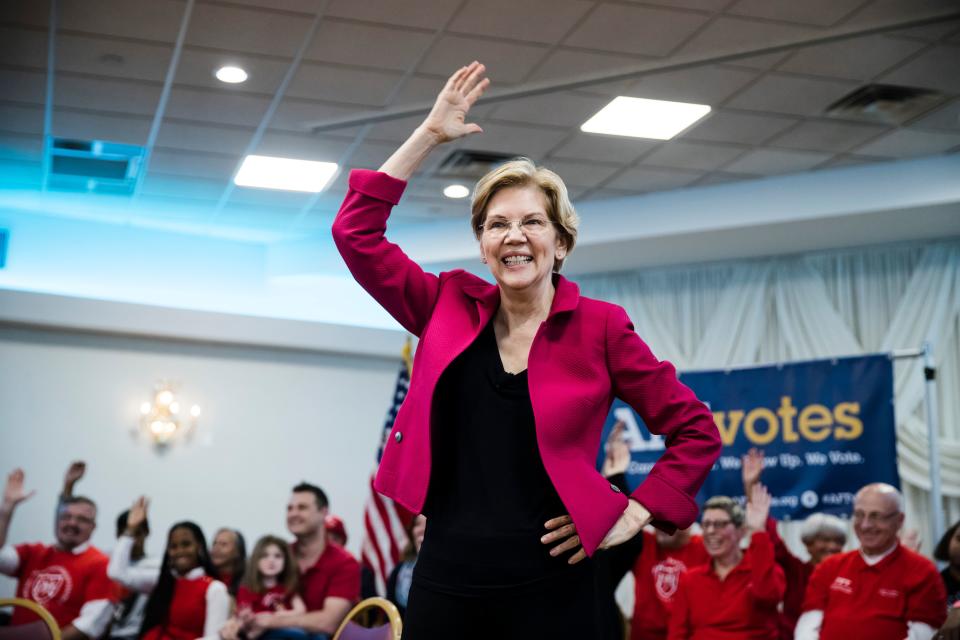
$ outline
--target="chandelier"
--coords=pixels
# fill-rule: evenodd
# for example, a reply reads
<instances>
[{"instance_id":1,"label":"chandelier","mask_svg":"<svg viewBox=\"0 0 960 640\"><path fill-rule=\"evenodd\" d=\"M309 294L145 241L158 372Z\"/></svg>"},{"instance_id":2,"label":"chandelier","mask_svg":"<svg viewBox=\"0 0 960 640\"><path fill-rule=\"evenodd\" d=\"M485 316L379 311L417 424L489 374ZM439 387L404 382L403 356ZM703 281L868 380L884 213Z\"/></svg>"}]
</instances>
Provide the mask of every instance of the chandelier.
<instances>
[{"instance_id":1,"label":"chandelier","mask_svg":"<svg viewBox=\"0 0 960 640\"><path fill-rule=\"evenodd\" d=\"M144 401L140 407L140 431L157 446L165 446L169 444L176 438L188 436L196 427L201 411L198 405L193 404L187 412L182 412L182 406L176 395L177 389L175 384L165 380L156 383L152 401Z\"/></svg>"}]
</instances>

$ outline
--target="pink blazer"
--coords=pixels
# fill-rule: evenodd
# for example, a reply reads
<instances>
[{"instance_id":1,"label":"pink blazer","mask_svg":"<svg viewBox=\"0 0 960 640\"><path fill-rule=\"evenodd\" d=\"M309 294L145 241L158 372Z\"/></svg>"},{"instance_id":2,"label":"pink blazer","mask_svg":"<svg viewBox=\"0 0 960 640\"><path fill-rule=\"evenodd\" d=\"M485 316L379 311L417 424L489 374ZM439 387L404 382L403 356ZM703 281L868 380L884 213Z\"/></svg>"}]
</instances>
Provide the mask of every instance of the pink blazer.
<instances>
[{"instance_id":1,"label":"pink blazer","mask_svg":"<svg viewBox=\"0 0 960 640\"><path fill-rule=\"evenodd\" d=\"M634 330L622 307L580 296L577 285L555 274L555 295L549 315L538 331L528 356L528 381L539 449L546 471L575 524L585 551L591 555L627 506L627 498L595 469L602 429L615 395L635 408L652 432L666 436L667 448L644 482L631 495L654 515L656 525L667 530L691 525L698 512L694 497L719 454L721 441L710 411L677 378L672 364L658 361ZM452 361L473 342L499 306L499 287L459 269L436 276L425 272L384 236L391 207L398 203L407 183L382 173L355 169L348 178L350 187L332 228L335 243L354 277L404 328L420 338L414 359L411 384L388 441L375 480L376 489L417 514L422 510L428 491L431 468L431 401L439 378Z\"/></svg>"}]
</instances>

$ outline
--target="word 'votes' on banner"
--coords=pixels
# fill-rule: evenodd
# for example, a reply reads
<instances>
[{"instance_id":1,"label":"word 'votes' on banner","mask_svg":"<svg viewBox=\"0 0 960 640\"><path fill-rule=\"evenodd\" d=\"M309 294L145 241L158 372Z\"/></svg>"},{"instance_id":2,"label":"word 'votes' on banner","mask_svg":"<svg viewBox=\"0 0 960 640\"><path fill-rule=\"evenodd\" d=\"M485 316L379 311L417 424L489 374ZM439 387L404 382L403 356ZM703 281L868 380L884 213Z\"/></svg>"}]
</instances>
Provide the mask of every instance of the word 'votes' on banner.
<instances>
[{"instance_id":1,"label":"word 'votes' on banner","mask_svg":"<svg viewBox=\"0 0 960 640\"><path fill-rule=\"evenodd\" d=\"M742 496L741 457L752 447L763 449L765 456L762 479L773 495L772 515L779 519L799 519L818 511L844 515L851 513L853 494L869 482L885 482L899 488L896 453L892 363L887 354L718 371L688 372L679 376L711 410L724 446L698 497L699 504L712 495ZM604 440L615 422L625 422L625 437L631 449L631 463L626 475L631 490L641 483L665 449L664 437L650 433L639 414L616 398L604 428ZM603 460L603 450L598 457L598 467Z\"/></svg>"}]
</instances>

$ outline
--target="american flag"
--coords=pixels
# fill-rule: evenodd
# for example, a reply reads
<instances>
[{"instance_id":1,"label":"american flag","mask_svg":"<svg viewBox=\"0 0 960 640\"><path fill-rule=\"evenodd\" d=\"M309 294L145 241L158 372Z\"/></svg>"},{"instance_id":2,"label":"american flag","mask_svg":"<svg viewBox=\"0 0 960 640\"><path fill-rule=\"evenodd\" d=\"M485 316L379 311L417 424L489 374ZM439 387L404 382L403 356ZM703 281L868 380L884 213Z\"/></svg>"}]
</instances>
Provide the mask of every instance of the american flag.
<instances>
[{"instance_id":1,"label":"american flag","mask_svg":"<svg viewBox=\"0 0 960 640\"><path fill-rule=\"evenodd\" d=\"M406 530L413 517L408 511L388 498L375 491L373 484L376 466L368 481L370 491L364 514L364 538L361 550L361 563L373 572L377 592L382 596L386 594L386 583L391 571L400 560L408 541ZM391 432L399 409L407 393L411 371L411 344L409 338L403 349L403 362L399 370L391 406L387 413L376 458L378 466L382 456L384 447Z\"/></svg>"}]
</instances>

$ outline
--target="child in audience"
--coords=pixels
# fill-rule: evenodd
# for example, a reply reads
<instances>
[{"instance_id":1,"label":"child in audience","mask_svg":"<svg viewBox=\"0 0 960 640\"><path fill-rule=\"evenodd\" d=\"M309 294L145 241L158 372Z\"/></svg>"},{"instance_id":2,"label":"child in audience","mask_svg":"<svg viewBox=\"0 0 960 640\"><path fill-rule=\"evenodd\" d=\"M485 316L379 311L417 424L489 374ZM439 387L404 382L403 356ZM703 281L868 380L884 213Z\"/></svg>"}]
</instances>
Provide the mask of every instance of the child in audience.
<instances>
[{"instance_id":1,"label":"child in audience","mask_svg":"<svg viewBox=\"0 0 960 640\"><path fill-rule=\"evenodd\" d=\"M237 610L239 617L264 612L291 611L299 613L306 613L306 607L302 599L298 594L299 582L299 573L288 544L278 536L268 535L263 537L256 543L237 594Z\"/></svg>"}]
</instances>

